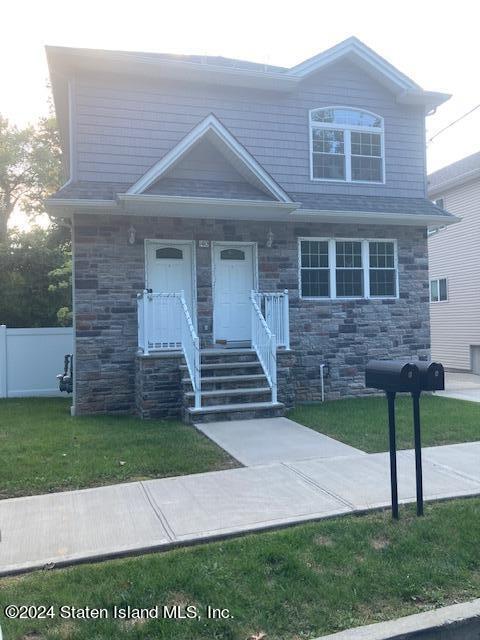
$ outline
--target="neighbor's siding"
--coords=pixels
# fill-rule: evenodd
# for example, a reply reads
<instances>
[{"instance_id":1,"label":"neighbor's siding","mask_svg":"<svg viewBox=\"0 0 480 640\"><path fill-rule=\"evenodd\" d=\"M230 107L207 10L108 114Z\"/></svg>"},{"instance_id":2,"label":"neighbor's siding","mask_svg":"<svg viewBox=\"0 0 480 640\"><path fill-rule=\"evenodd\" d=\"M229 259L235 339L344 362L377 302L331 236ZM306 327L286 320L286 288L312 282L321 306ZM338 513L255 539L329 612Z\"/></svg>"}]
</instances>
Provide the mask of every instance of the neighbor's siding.
<instances>
[{"instance_id":1,"label":"neighbor's siding","mask_svg":"<svg viewBox=\"0 0 480 640\"><path fill-rule=\"evenodd\" d=\"M362 70L346 62L340 62L302 82L294 92L286 93L220 86L205 86L194 83L177 83L161 80L93 75L76 77L75 104L76 121L75 130L77 179L85 180L133 183L178 142L200 121L213 112L257 160L287 191L421 197L425 195L424 116L421 108L396 104L392 94ZM308 112L311 108L339 105L368 109L385 118L386 185L371 185L312 182L309 177L309 135ZM197 179L202 177L202 168L198 167Z\"/></svg>"},{"instance_id":2,"label":"neighbor's siding","mask_svg":"<svg viewBox=\"0 0 480 640\"><path fill-rule=\"evenodd\" d=\"M450 368L471 370L470 345L480 345L480 180L463 185L445 193L434 196L444 198L444 206L450 212L460 217L462 221L448 227L429 238L429 260L430 278L448 277L448 301L430 304L432 357Z\"/></svg>"}]
</instances>

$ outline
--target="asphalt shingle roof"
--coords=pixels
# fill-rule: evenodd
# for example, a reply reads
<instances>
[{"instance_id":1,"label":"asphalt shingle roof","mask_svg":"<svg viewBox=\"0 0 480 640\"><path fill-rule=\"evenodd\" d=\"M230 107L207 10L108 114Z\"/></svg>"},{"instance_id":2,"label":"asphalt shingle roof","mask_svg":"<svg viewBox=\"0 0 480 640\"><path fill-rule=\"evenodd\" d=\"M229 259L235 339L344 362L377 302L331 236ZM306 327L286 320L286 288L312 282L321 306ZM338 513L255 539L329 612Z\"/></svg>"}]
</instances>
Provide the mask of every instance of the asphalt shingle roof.
<instances>
[{"instance_id":1,"label":"asphalt shingle roof","mask_svg":"<svg viewBox=\"0 0 480 640\"><path fill-rule=\"evenodd\" d=\"M428 186L430 190L442 184L456 179L465 174L468 174L473 171L480 170L480 152L477 152L434 172L428 176Z\"/></svg>"},{"instance_id":2,"label":"asphalt shingle roof","mask_svg":"<svg viewBox=\"0 0 480 640\"><path fill-rule=\"evenodd\" d=\"M373 213L383 213L421 215L435 215L447 217L451 215L427 199L421 198L371 196L357 195L331 194L297 193L290 193L291 200L301 203L300 209L324 211L337 211ZM117 194L126 192L131 185L126 183L85 181L68 184L52 196L52 199L81 199L114 200ZM220 197L221 191L212 191L212 196ZM224 197L229 197L227 193ZM186 195L184 191L182 195Z\"/></svg>"}]
</instances>

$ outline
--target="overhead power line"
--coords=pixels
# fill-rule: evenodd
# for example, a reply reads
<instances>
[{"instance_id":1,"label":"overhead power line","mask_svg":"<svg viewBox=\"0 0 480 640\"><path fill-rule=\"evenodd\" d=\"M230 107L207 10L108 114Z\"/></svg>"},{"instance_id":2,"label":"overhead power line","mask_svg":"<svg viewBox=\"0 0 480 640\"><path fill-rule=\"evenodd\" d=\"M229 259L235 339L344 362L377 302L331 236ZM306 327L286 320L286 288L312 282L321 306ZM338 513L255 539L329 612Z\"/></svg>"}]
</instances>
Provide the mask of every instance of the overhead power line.
<instances>
[{"instance_id":1,"label":"overhead power line","mask_svg":"<svg viewBox=\"0 0 480 640\"><path fill-rule=\"evenodd\" d=\"M433 136L429 138L428 142L431 142L442 133L451 127L465 118L479 108L480 108L480 104L477 104L477 105L461 116L447 125L434 134Z\"/></svg>"}]
</instances>

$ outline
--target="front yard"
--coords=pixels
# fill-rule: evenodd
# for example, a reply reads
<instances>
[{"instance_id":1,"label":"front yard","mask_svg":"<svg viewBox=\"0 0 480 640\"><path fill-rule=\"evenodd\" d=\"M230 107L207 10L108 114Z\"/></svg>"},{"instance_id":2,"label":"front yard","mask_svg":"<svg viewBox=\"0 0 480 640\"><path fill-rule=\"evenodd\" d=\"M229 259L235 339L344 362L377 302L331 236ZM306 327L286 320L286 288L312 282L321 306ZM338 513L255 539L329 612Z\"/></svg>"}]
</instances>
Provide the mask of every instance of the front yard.
<instances>
[{"instance_id":1,"label":"front yard","mask_svg":"<svg viewBox=\"0 0 480 640\"><path fill-rule=\"evenodd\" d=\"M70 400L59 398L0 400L0 443L1 449L0 480L0 498L67 490L135 480L189 474L228 468L238 465L228 454L194 429L177 421L143 421L134 417L99 416L71 418L69 412ZM288 416L298 422L367 452L387 451L388 447L386 419L386 401L380 397L327 402L323 404L297 406ZM421 404L424 446L480 440L480 404L425 395ZM399 448L413 447L410 398L399 397L397 401L397 439Z\"/></svg>"},{"instance_id":2,"label":"front yard","mask_svg":"<svg viewBox=\"0 0 480 640\"><path fill-rule=\"evenodd\" d=\"M72 640L109 639L245 640L254 637L270 640L304 640L338 630L404 615L474 598L480 596L480 498L427 504L425 518L415 518L413 507L402 508L400 522L392 522L388 512L343 517L294 527L282 531L246 536L239 539L176 550L164 553L24 575L0 580L0 622L6 638L48 640L67 638ZM112 620L112 606L151 607L173 604L198 606L201 620ZM53 605L54 618L36 621L4 619L3 610L7 604ZM62 605L105 607L110 618L97 620L61 619L57 613ZM208 620L204 613L208 606L230 609L230 619Z\"/></svg>"},{"instance_id":3,"label":"front yard","mask_svg":"<svg viewBox=\"0 0 480 640\"><path fill-rule=\"evenodd\" d=\"M101 416L71 418L69 412L70 400L61 398L1 399L0 404L0 498L67 490L137 480L210 471L238 466L225 452L194 429L178 421L143 421L137 418Z\"/></svg>"},{"instance_id":4,"label":"front yard","mask_svg":"<svg viewBox=\"0 0 480 640\"><path fill-rule=\"evenodd\" d=\"M309 405L300 405L290 412L288 417L295 421L350 445L370 453L388 451L388 432L387 403L385 397L377 397L341 400ZM434 446L480 440L480 403L458 400L430 395L422 395L421 400L422 446ZM399 449L413 448L412 404L410 396L398 396L396 403L396 419L397 445Z\"/></svg>"}]
</instances>

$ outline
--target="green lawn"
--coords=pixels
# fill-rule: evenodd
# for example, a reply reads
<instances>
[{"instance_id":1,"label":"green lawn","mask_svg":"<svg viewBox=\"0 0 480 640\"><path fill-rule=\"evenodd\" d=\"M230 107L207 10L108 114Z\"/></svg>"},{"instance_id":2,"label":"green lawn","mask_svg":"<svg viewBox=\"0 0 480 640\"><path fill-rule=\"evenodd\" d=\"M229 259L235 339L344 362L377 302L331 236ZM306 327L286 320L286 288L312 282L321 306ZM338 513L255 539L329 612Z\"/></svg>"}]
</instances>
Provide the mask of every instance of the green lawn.
<instances>
[{"instance_id":1,"label":"green lawn","mask_svg":"<svg viewBox=\"0 0 480 640\"><path fill-rule=\"evenodd\" d=\"M342 629L417 612L480 596L480 498L428 504L425 518L415 518L412 507L402 508L400 522L393 523L388 512L338 518L201 546L180 549L164 553L36 573L0 580L0 620L5 638L47 640L66 638L74 640L101 639L246 640L254 634L265 633L265 640L301 640ZM150 607L173 604L198 606L202 618L198 620L168 620L139 622L108 619L91 621L59 619L57 609L62 605L81 607L106 607L110 616L113 606ZM6 620L2 610L6 604L53 604L56 617L48 621ZM229 608L232 618L224 620L206 620L206 606Z\"/></svg>"},{"instance_id":2,"label":"green lawn","mask_svg":"<svg viewBox=\"0 0 480 640\"><path fill-rule=\"evenodd\" d=\"M103 416L71 418L69 411L69 399L9 399L0 401L0 498L95 486L140 479L197 473L238 466L225 452L194 429L177 421L141 420L137 418Z\"/></svg>"},{"instance_id":3,"label":"green lawn","mask_svg":"<svg viewBox=\"0 0 480 640\"><path fill-rule=\"evenodd\" d=\"M387 403L385 397L372 397L370 398L348 399L309 405L299 405L288 414L290 418L313 429L370 453L379 452L388 450L388 432ZM432 446L480 440L480 403L464 401L429 395L424 395L421 399L422 446ZM401 449L413 447L412 403L410 397L398 396L396 404L397 447Z\"/></svg>"}]
</instances>

